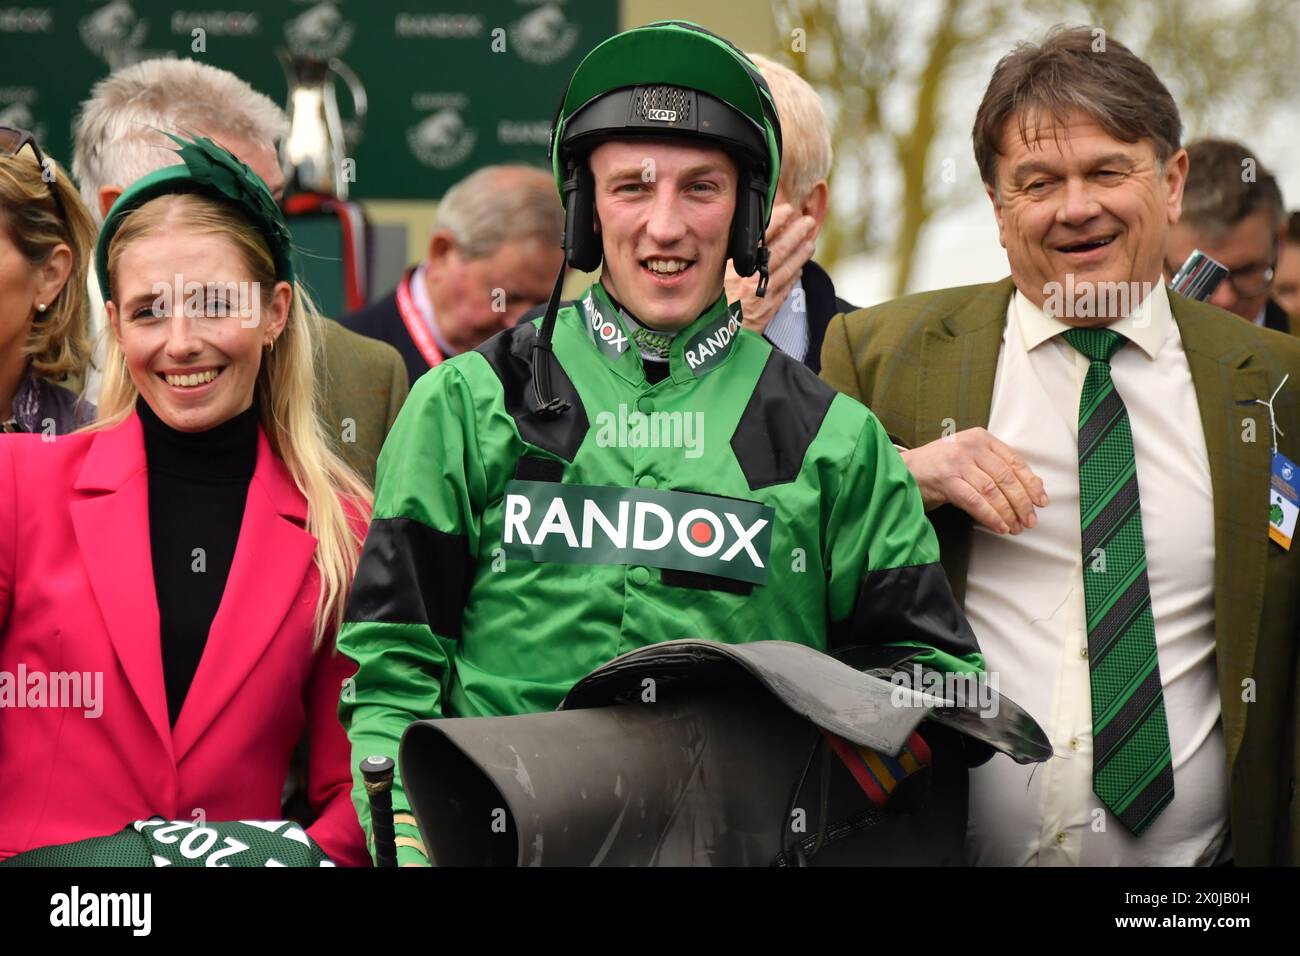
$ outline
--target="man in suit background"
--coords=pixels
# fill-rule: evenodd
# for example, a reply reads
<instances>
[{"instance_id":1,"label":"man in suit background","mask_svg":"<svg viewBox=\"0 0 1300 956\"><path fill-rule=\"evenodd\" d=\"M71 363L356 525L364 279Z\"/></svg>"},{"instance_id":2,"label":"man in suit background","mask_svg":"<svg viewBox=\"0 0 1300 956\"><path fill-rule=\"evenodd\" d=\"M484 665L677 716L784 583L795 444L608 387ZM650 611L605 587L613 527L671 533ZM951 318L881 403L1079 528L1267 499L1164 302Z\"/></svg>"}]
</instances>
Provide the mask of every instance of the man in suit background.
<instances>
[{"instance_id":1,"label":"man in suit background","mask_svg":"<svg viewBox=\"0 0 1300 956\"><path fill-rule=\"evenodd\" d=\"M179 160L173 145L160 131L203 135L226 147L265 181L279 201L285 185L276 150L278 141L288 133L288 121L280 107L234 74L195 60L168 58L143 61L116 71L95 86L75 125L72 171L88 207L101 225L112 205L127 186L147 174ZM320 382L323 396L322 421L345 460L372 487L378 453L409 389L401 359L393 349L348 331L334 321L326 321ZM102 366L104 329L103 300L91 269L92 333L97 340L96 357ZM97 376L88 376L87 396L98 392Z\"/></svg>"},{"instance_id":2,"label":"man in suit background","mask_svg":"<svg viewBox=\"0 0 1300 956\"><path fill-rule=\"evenodd\" d=\"M834 314L853 311L856 307L837 297L830 276L811 258L827 213L829 198L828 178L832 161L831 137L822 104L815 90L792 70L761 55L749 53L772 91L782 128L782 166L774 210L765 238L770 252L770 275L765 297L754 295L759 276L739 277L728 263L726 286L727 300L740 303L745 327L764 335L774 344L815 371L820 371L821 348L827 325Z\"/></svg>"},{"instance_id":3,"label":"man in suit background","mask_svg":"<svg viewBox=\"0 0 1300 956\"><path fill-rule=\"evenodd\" d=\"M1056 755L1035 774L1005 761L972 770L968 857L974 863L1115 865L1264 864L1296 861L1295 744L1300 548L1285 549L1269 540L1270 421L1263 406L1288 373L1290 381L1273 402L1284 454L1300 455L1300 342L1167 291L1160 277L1169 227L1178 220L1188 164L1177 106L1156 74L1111 36L1098 51L1090 28L1054 29L1041 45L1021 44L997 65L974 122L975 153L1012 271L1001 282L919 294L832 320L823 350L823 378L872 407L904 454L940 536L943 564L1002 689L1046 727Z\"/></svg>"},{"instance_id":4,"label":"man in suit background","mask_svg":"<svg viewBox=\"0 0 1300 956\"><path fill-rule=\"evenodd\" d=\"M1293 330L1297 329L1297 322L1300 322L1300 211L1292 210L1287 217L1287 235L1281 246L1272 292L1272 299L1286 311L1291 320Z\"/></svg>"},{"instance_id":5,"label":"man in suit background","mask_svg":"<svg viewBox=\"0 0 1300 956\"><path fill-rule=\"evenodd\" d=\"M525 312L547 301L563 258L559 242L565 216L549 173L524 165L484 166L450 188L437 207L426 259L407 273L393 292L343 319L348 329L395 346L405 362L411 387L417 378L447 357L475 348L500 330L513 326Z\"/></svg>"},{"instance_id":6,"label":"man in suit background","mask_svg":"<svg viewBox=\"0 0 1300 956\"><path fill-rule=\"evenodd\" d=\"M1272 296L1281 249L1288 233L1282 195L1276 179L1244 144L1226 140L1206 139L1188 143L1189 168L1181 218L1170 230L1164 272L1171 279L1195 248L1213 257L1230 270L1207 301L1258 325L1286 333L1292 332L1287 311Z\"/></svg>"}]
</instances>

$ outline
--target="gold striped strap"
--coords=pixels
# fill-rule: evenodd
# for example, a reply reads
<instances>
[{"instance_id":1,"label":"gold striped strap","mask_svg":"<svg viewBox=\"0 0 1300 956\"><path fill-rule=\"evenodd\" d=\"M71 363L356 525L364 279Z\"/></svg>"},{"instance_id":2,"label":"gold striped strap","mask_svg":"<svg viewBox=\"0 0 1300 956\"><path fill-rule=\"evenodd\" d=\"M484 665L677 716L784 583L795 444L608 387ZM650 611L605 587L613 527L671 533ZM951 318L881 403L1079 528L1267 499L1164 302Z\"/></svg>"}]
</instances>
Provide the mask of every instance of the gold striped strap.
<instances>
[{"instance_id":1,"label":"gold striped strap","mask_svg":"<svg viewBox=\"0 0 1300 956\"><path fill-rule=\"evenodd\" d=\"M428 859L428 852L424 845L419 839L403 836L397 836L394 841L396 846L400 848L404 846L413 848L419 852Z\"/></svg>"},{"instance_id":2,"label":"gold striped strap","mask_svg":"<svg viewBox=\"0 0 1300 956\"><path fill-rule=\"evenodd\" d=\"M407 824L413 826L418 826L417 822L413 815L409 813L395 813L393 817L394 824Z\"/></svg>"}]
</instances>

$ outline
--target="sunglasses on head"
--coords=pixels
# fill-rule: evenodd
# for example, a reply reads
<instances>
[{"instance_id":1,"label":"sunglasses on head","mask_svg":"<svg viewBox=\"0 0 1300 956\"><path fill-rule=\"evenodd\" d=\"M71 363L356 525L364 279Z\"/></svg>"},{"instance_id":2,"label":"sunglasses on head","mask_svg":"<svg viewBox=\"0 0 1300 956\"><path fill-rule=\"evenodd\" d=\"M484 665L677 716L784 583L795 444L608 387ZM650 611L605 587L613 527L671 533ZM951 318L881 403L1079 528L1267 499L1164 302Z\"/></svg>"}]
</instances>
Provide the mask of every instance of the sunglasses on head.
<instances>
[{"instance_id":1,"label":"sunglasses on head","mask_svg":"<svg viewBox=\"0 0 1300 956\"><path fill-rule=\"evenodd\" d=\"M27 130L4 126L0 126L0 157L13 158L26 146L30 146L41 169L43 179L48 185L62 223L67 223L68 219L54 179L53 168L47 161L31 132Z\"/></svg>"}]
</instances>

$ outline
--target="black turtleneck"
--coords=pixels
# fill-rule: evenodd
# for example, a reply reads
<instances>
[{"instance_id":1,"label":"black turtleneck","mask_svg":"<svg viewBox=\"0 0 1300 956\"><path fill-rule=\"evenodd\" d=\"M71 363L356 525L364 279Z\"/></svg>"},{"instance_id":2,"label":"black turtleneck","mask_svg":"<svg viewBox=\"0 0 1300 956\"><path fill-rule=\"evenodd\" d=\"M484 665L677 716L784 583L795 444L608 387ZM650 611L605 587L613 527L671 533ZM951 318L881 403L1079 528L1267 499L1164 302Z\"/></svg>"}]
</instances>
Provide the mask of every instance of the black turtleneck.
<instances>
[{"instance_id":1,"label":"black turtleneck","mask_svg":"<svg viewBox=\"0 0 1300 956\"><path fill-rule=\"evenodd\" d=\"M143 428L148 469L149 521L153 571L159 612L162 662L170 722L174 726L198 666L227 581L239 535L250 480L255 470L258 445L258 404L206 432L180 432L165 424L141 397L136 406Z\"/></svg>"}]
</instances>

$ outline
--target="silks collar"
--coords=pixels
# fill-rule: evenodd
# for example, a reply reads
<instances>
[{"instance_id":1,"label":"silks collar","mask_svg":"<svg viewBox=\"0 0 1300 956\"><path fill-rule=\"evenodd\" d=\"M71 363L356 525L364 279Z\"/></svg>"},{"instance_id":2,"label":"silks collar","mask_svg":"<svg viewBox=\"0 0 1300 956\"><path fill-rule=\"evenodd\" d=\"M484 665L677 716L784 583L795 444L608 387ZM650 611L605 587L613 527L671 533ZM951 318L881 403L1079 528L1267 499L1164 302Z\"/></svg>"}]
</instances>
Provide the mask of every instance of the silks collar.
<instances>
[{"instance_id":1,"label":"silks collar","mask_svg":"<svg viewBox=\"0 0 1300 956\"><path fill-rule=\"evenodd\" d=\"M719 367L728 356L741 327L741 312L739 303L728 305L724 294L689 325L673 337L669 359L671 380L680 384L699 378ZM600 281L588 288L577 304L577 312L589 339L620 376L635 385L646 380L641 357L630 333L631 319L616 307Z\"/></svg>"}]
</instances>

